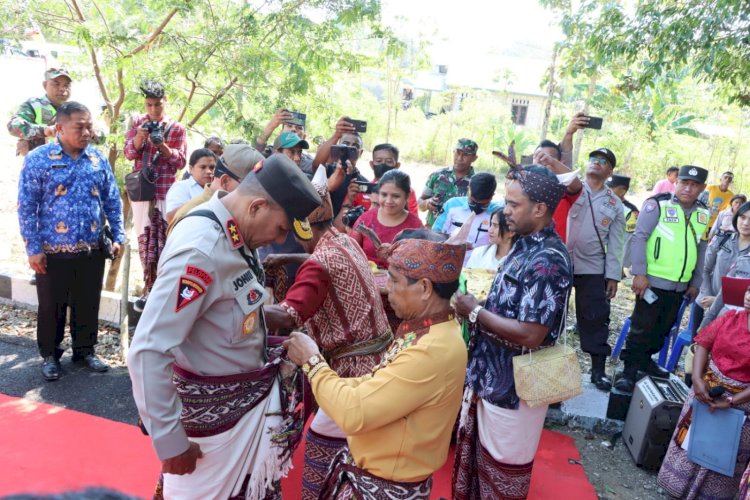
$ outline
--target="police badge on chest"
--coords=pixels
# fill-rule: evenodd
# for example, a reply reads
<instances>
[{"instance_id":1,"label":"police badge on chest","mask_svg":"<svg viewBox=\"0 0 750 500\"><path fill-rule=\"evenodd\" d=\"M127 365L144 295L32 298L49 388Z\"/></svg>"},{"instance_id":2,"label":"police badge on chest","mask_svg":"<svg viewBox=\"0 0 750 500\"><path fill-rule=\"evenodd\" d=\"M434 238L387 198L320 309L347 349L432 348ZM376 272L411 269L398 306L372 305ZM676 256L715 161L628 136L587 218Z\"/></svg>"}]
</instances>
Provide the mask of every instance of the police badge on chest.
<instances>
[{"instance_id":1,"label":"police badge on chest","mask_svg":"<svg viewBox=\"0 0 750 500\"><path fill-rule=\"evenodd\" d=\"M664 222L670 223L674 223L679 222L679 216L678 211L676 207L668 207L667 206L665 215Z\"/></svg>"}]
</instances>

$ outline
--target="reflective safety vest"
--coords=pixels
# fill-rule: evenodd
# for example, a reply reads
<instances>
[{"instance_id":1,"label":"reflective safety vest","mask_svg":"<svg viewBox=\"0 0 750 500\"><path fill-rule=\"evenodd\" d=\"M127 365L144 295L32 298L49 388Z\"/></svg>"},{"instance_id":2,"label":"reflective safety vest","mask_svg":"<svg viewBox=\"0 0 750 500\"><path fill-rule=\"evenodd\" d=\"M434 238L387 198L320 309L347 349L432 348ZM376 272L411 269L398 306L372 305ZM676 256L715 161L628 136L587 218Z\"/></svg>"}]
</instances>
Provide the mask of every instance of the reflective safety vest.
<instances>
[{"instance_id":1,"label":"reflective safety vest","mask_svg":"<svg viewBox=\"0 0 750 500\"><path fill-rule=\"evenodd\" d=\"M681 205L677 202L672 201L672 194L653 198L658 202L660 211L658 224L647 241L647 274L656 277L675 282L686 283L690 281L697 263L698 249L702 236L707 229L710 216L709 211L701 204L695 208L687 221Z\"/></svg>"}]
</instances>

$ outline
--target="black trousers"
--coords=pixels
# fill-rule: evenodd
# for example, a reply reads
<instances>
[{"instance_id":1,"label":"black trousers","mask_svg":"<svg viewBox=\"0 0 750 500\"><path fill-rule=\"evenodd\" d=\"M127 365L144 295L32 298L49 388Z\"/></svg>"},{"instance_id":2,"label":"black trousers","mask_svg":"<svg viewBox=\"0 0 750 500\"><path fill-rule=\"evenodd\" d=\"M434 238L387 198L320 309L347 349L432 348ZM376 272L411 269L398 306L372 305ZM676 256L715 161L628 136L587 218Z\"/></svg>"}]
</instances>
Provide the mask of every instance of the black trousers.
<instances>
[{"instance_id":1,"label":"black trousers","mask_svg":"<svg viewBox=\"0 0 750 500\"><path fill-rule=\"evenodd\" d=\"M47 274L37 274L38 318L37 323L37 341L42 358L55 355L59 358L62 352L57 349L64 337L67 308L70 307L70 327L74 356L85 356L93 353L97 342L98 326L98 316L105 260L101 251L93 251L89 254L47 255Z\"/></svg>"},{"instance_id":2,"label":"black trousers","mask_svg":"<svg viewBox=\"0 0 750 500\"><path fill-rule=\"evenodd\" d=\"M580 337L582 350L592 355L600 355L609 356L612 348L608 345L610 314L610 303L606 296L605 278L603 274L597 275L574 275L575 301L577 327Z\"/></svg>"},{"instance_id":3,"label":"black trousers","mask_svg":"<svg viewBox=\"0 0 750 500\"><path fill-rule=\"evenodd\" d=\"M674 292L651 288L658 298L652 305L640 298L636 298L635 306L631 319L631 325L626 344L621 357L625 362L626 368L631 368L641 370L645 369L652 355L660 351L663 345L665 338L669 332L677 316L685 292Z\"/></svg>"}]
</instances>

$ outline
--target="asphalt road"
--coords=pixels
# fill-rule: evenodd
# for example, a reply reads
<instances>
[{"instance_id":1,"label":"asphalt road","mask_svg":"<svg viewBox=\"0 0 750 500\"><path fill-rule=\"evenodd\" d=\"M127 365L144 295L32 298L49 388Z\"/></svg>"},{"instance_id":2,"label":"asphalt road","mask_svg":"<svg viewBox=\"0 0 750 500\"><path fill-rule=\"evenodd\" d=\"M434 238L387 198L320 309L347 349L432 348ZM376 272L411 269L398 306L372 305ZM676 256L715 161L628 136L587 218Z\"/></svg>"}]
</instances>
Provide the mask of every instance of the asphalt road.
<instances>
[{"instance_id":1,"label":"asphalt road","mask_svg":"<svg viewBox=\"0 0 750 500\"><path fill-rule=\"evenodd\" d=\"M29 338L13 336L0 333L0 389L0 393L46 403L129 424L135 424L138 416L135 404L132 397L130 380L125 367L110 368L107 373L93 373L84 368L72 364L70 351L66 353L61 360L61 376L59 380L51 382L45 381L41 374L41 361L35 341Z\"/></svg>"}]
</instances>

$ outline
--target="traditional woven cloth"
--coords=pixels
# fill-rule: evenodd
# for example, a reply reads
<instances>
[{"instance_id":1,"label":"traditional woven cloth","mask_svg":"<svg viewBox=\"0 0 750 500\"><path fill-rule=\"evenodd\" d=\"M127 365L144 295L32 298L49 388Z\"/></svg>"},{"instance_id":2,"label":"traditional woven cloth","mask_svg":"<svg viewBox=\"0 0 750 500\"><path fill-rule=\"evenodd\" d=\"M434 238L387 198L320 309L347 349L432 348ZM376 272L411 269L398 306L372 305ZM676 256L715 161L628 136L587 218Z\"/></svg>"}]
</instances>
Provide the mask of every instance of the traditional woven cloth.
<instances>
[{"instance_id":1,"label":"traditional woven cloth","mask_svg":"<svg viewBox=\"0 0 750 500\"><path fill-rule=\"evenodd\" d=\"M691 405L695 397L692 388L684 404L673 439L672 439L658 475L658 483L670 496L686 499L708 498L715 499L734 499L740 485L740 480L750 460L750 421L746 420L742 428L734 475L729 477L704 468L690 461L687 456L687 451L677 444L674 438L684 433L685 423L691 419ZM710 387L721 385L731 393L735 393L750 385L728 378L719 371L715 364L711 361L704 378ZM750 411L750 402L735 406L746 412Z\"/></svg>"},{"instance_id":2,"label":"traditional woven cloth","mask_svg":"<svg viewBox=\"0 0 750 500\"><path fill-rule=\"evenodd\" d=\"M556 176L544 167L537 165L531 165L524 168L512 168L508 173L508 179L519 181L524 192L529 198L533 202L546 204L550 212L554 211L565 193L566 187L560 183Z\"/></svg>"},{"instance_id":3,"label":"traditional woven cloth","mask_svg":"<svg viewBox=\"0 0 750 500\"><path fill-rule=\"evenodd\" d=\"M317 500L324 485L328 471L334 459L339 452L347 446L347 442L345 438L336 438L322 435L317 433L310 429L306 435L306 440L304 458L304 468L302 480L302 500Z\"/></svg>"},{"instance_id":4,"label":"traditional woven cloth","mask_svg":"<svg viewBox=\"0 0 750 500\"><path fill-rule=\"evenodd\" d=\"M409 278L416 280L426 278L435 283L450 283L458 280L463 264L466 249L465 245L452 245L419 239L403 239L393 245L389 259L388 264Z\"/></svg>"},{"instance_id":5,"label":"traditional woven cloth","mask_svg":"<svg viewBox=\"0 0 750 500\"><path fill-rule=\"evenodd\" d=\"M467 388L462 408L456 447L456 458L454 464L452 484L453 500L525 499L528 495L533 465L533 460L524 464L512 464L502 463L494 459L492 455L482 444L479 436L477 412L479 398Z\"/></svg>"},{"instance_id":6,"label":"traditional woven cloth","mask_svg":"<svg viewBox=\"0 0 750 500\"><path fill-rule=\"evenodd\" d=\"M337 454L328 473L320 498L342 500L354 499L361 500L378 500L382 499L399 500L425 500L429 499L432 483L432 476L421 482L402 482L386 480L373 475L364 470L357 467L347 448Z\"/></svg>"},{"instance_id":7,"label":"traditional woven cloth","mask_svg":"<svg viewBox=\"0 0 750 500\"><path fill-rule=\"evenodd\" d=\"M354 377L366 374L381 360L381 354L391 342L390 330L378 289L364 253L354 240L344 234L329 230L322 236L308 260L317 263L325 269L331 281L331 285L321 307L304 323L310 335L318 344L323 352L329 355L328 364L342 377ZM297 325L301 324L299 313L294 308L286 306L286 310L293 316Z\"/></svg>"},{"instance_id":8,"label":"traditional woven cloth","mask_svg":"<svg viewBox=\"0 0 750 500\"><path fill-rule=\"evenodd\" d=\"M166 241L167 229L167 224L161 212L157 207L153 206L152 210L150 210L150 222L143 233L138 236L138 241L139 255L144 272L144 290L150 291L156 279L158 262Z\"/></svg>"},{"instance_id":9,"label":"traditional woven cloth","mask_svg":"<svg viewBox=\"0 0 750 500\"><path fill-rule=\"evenodd\" d=\"M202 437L216 435L232 428L243 415L254 408L257 404L268 396L278 371L278 365L270 365L246 374L216 377L207 377L194 374L173 364L173 380L182 404L181 421L188 437Z\"/></svg>"}]
</instances>

